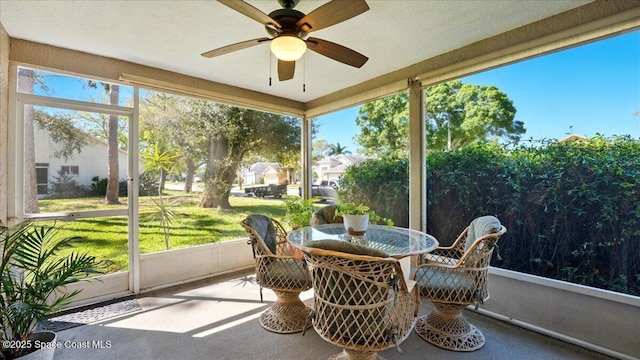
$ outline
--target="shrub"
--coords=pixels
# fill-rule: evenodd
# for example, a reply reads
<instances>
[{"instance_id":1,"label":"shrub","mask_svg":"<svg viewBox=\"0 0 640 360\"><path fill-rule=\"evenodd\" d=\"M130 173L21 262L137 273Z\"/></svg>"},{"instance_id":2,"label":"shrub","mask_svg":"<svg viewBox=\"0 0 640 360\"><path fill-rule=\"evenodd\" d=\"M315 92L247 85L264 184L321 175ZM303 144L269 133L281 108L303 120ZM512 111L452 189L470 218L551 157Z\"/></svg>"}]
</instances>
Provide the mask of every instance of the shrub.
<instances>
[{"instance_id":1,"label":"shrub","mask_svg":"<svg viewBox=\"0 0 640 360\"><path fill-rule=\"evenodd\" d=\"M566 143L549 143L544 146L524 146L509 150L494 144L477 144L454 152L430 154L428 158L428 231L443 241L451 240L475 217L486 214L496 215L509 230L500 242L503 261L495 265L518 271L636 295L640 294L640 194L638 190L640 175L640 142L627 137L606 138L598 136L590 140Z\"/></svg>"},{"instance_id":2,"label":"shrub","mask_svg":"<svg viewBox=\"0 0 640 360\"><path fill-rule=\"evenodd\" d=\"M292 229L296 229L305 226L309 225L312 214L318 208L313 205L317 200L315 199L304 199L298 196L291 196L289 195L282 198L286 208L285 221Z\"/></svg>"},{"instance_id":3,"label":"shrub","mask_svg":"<svg viewBox=\"0 0 640 360\"><path fill-rule=\"evenodd\" d=\"M500 241L500 254L504 260L493 265L517 271L640 296L640 147L640 141L624 136L609 138L598 136L587 141L569 142L548 142L540 146L529 145L510 149L494 143L478 143L452 152L431 152L427 158L427 231L437 237L443 246L449 245L473 218L483 215L496 215L509 230ZM345 172L338 194L340 201L368 204L382 215L391 218L399 226L408 226L408 164L406 159L372 159L351 167Z\"/></svg>"},{"instance_id":4,"label":"shrub","mask_svg":"<svg viewBox=\"0 0 640 360\"><path fill-rule=\"evenodd\" d=\"M140 175L139 180L140 184L139 189L139 196L158 196L158 189L159 183L157 175L152 172L145 171Z\"/></svg>"},{"instance_id":5,"label":"shrub","mask_svg":"<svg viewBox=\"0 0 640 360\"><path fill-rule=\"evenodd\" d=\"M86 187L81 185L77 183L74 176L67 174L61 170L57 172L58 176L53 176L54 181L51 182L49 197L54 198L78 198L87 196L89 191Z\"/></svg>"},{"instance_id":6,"label":"shrub","mask_svg":"<svg viewBox=\"0 0 640 360\"><path fill-rule=\"evenodd\" d=\"M96 196L106 196L107 186L107 179L105 178L100 179L99 175L92 177L92 183L89 189L91 195ZM126 180L119 180L119 196L127 196L127 192L128 184Z\"/></svg>"},{"instance_id":7,"label":"shrub","mask_svg":"<svg viewBox=\"0 0 640 360\"><path fill-rule=\"evenodd\" d=\"M337 191L339 202L345 203L349 202L366 204L381 216L390 219L398 226L408 227L409 220L408 215L408 184L409 176L407 159L386 158L384 159L369 159L348 168L341 179L341 184Z\"/></svg>"}]
</instances>

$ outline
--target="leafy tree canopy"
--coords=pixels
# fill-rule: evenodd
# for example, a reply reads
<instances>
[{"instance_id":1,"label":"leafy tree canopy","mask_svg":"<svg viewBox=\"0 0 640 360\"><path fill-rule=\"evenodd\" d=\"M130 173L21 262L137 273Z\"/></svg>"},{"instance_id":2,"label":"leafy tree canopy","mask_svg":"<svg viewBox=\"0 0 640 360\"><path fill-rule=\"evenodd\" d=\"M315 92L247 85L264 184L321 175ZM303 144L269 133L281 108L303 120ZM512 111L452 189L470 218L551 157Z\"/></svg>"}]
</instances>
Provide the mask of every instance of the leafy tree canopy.
<instances>
[{"instance_id":1,"label":"leafy tree canopy","mask_svg":"<svg viewBox=\"0 0 640 360\"><path fill-rule=\"evenodd\" d=\"M299 154L300 144L300 120L293 117L272 114L195 99L189 99L189 105L193 121L196 121L208 136L207 167L205 173L205 190L200 206L205 207L230 208L228 199L232 183L235 179L235 175L244 157L251 154L259 153L266 158L282 163L290 163L293 152Z\"/></svg>"},{"instance_id":2,"label":"leafy tree canopy","mask_svg":"<svg viewBox=\"0 0 640 360\"><path fill-rule=\"evenodd\" d=\"M408 115L408 94L404 92L397 95L388 97L364 104L360 108L359 113L356 119L356 123L361 129L355 140L363 149L364 155L374 155L391 156L403 154L407 153Z\"/></svg>"},{"instance_id":3,"label":"leafy tree canopy","mask_svg":"<svg viewBox=\"0 0 640 360\"><path fill-rule=\"evenodd\" d=\"M427 149L434 151L459 148L481 140L505 139L510 142L517 143L525 132L524 123L514 119L516 110L511 99L503 92L494 86L468 85L456 80L432 86L425 90L426 105L425 111ZM399 94L364 104L360 109L356 122L362 129L356 140L364 148L364 152L369 155L390 156L398 156L407 154L408 128L408 93Z\"/></svg>"}]
</instances>

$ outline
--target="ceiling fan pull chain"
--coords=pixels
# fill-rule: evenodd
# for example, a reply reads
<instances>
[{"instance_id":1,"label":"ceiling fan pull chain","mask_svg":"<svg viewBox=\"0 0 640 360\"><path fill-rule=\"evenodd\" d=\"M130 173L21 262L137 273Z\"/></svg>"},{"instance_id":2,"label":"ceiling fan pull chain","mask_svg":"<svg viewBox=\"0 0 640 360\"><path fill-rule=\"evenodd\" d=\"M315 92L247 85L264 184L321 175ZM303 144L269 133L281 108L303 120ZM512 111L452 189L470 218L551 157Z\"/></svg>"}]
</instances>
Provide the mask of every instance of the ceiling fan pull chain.
<instances>
[{"instance_id":1,"label":"ceiling fan pull chain","mask_svg":"<svg viewBox=\"0 0 640 360\"><path fill-rule=\"evenodd\" d=\"M270 61L269 68L269 86L272 86L272 55L270 49L269 51L269 57Z\"/></svg>"},{"instance_id":2,"label":"ceiling fan pull chain","mask_svg":"<svg viewBox=\"0 0 640 360\"><path fill-rule=\"evenodd\" d=\"M306 55L307 54L303 55L303 92L306 92Z\"/></svg>"}]
</instances>

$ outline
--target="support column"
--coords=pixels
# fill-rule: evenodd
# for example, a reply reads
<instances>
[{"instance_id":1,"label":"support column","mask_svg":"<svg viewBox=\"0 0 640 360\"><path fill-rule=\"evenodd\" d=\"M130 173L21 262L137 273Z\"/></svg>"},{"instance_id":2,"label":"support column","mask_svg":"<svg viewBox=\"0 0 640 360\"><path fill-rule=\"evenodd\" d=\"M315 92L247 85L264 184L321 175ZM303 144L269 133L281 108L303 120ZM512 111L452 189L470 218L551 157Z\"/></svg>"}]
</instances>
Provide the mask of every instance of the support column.
<instances>
[{"instance_id":1,"label":"support column","mask_svg":"<svg viewBox=\"0 0 640 360\"><path fill-rule=\"evenodd\" d=\"M426 205L426 178L425 111L425 98L421 83L418 79L408 79L409 93L409 172L409 228L422 231L426 231L427 208Z\"/></svg>"},{"instance_id":2,"label":"support column","mask_svg":"<svg viewBox=\"0 0 640 360\"><path fill-rule=\"evenodd\" d=\"M312 197L312 193L311 186L313 181L312 168L312 119L308 119L305 114L302 118L301 135L301 139L302 177L302 196L304 199L308 199Z\"/></svg>"},{"instance_id":3,"label":"support column","mask_svg":"<svg viewBox=\"0 0 640 360\"><path fill-rule=\"evenodd\" d=\"M8 176L9 171L7 166L9 153L8 145L8 126L9 118L8 111L9 101L8 97L9 91L9 60L10 38L1 23L0 25L0 224L7 227L8 209Z\"/></svg>"},{"instance_id":4,"label":"support column","mask_svg":"<svg viewBox=\"0 0 640 360\"><path fill-rule=\"evenodd\" d=\"M129 135L128 146L132 151L129 151L128 160L128 172L127 176L128 192L128 227L129 237L128 242L129 264L129 290L135 294L139 294L141 289L140 280L140 257L139 234L139 192L140 176L138 156L139 142L139 111L140 105L139 86L134 84L134 92L133 97L134 103L133 116L129 118Z\"/></svg>"}]
</instances>

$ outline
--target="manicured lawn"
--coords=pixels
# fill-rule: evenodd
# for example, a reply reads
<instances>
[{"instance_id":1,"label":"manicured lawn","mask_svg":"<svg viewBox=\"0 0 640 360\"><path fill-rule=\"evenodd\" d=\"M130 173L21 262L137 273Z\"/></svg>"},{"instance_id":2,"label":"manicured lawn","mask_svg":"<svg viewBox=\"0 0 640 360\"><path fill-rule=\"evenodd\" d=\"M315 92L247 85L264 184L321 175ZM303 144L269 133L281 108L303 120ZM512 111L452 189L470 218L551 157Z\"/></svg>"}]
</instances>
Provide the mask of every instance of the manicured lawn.
<instances>
[{"instance_id":1,"label":"manicured lawn","mask_svg":"<svg viewBox=\"0 0 640 360\"><path fill-rule=\"evenodd\" d=\"M248 197L230 197L232 210L222 211L221 210L198 208L200 193L188 194L178 191L166 190L165 195L165 202L170 203L175 219L170 228L170 248L174 249L246 237L246 233L240 224L241 220L251 213L260 213L269 215L280 221L286 226L284 221L285 207L281 199L267 199ZM109 273L128 269L128 226L126 217L110 217L106 218L79 219L66 222L57 221L57 225L62 228L59 236L79 236L83 237L74 250L85 251L100 258L112 261ZM157 222L149 222L148 215L157 209L150 197L140 197L140 219L139 236L141 253L147 253L166 250L162 229ZM40 200L41 212L50 212L74 210L92 210L113 208L113 205L103 205L103 199L70 199ZM120 198L121 202L126 202L127 198ZM44 222L49 225L54 222Z\"/></svg>"}]
</instances>

